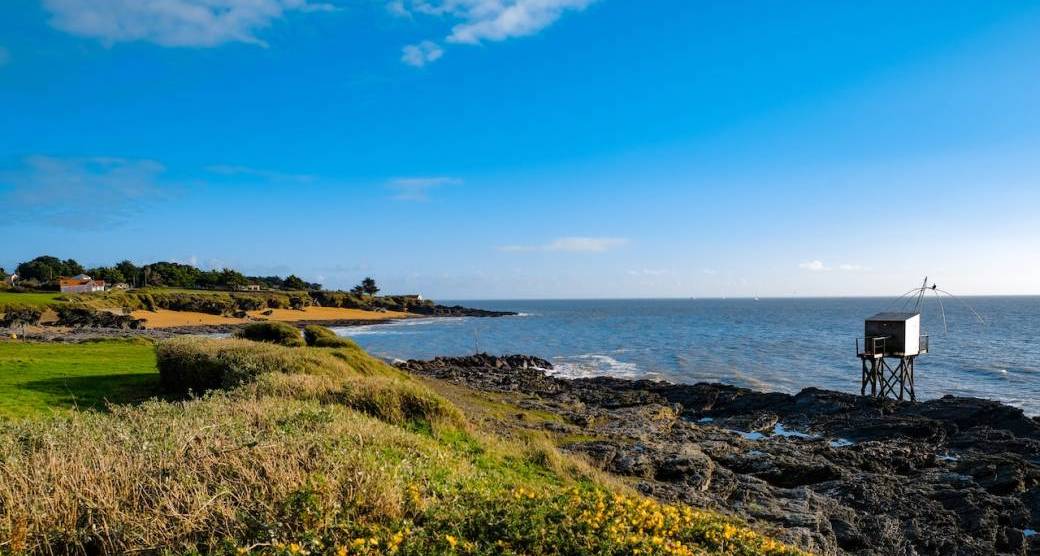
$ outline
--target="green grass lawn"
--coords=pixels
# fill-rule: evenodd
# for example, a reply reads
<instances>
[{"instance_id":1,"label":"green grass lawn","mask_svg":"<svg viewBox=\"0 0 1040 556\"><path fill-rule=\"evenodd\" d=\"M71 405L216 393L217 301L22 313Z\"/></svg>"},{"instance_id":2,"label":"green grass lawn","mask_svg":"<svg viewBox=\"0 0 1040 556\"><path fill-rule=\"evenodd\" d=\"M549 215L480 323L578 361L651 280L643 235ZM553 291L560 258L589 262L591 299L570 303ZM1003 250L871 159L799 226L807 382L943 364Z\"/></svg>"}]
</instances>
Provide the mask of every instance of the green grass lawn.
<instances>
[{"instance_id":1,"label":"green grass lawn","mask_svg":"<svg viewBox=\"0 0 1040 556\"><path fill-rule=\"evenodd\" d=\"M158 395L158 377L154 347L150 342L140 341L113 340L109 341L82 343L34 343L11 341L0 341L0 417L22 417L44 414L52 410L89 409L104 409L106 401L114 403L129 403Z\"/></svg>"},{"instance_id":2,"label":"green grass lawn","mask_svg":"<svg viewBox=\"0 0 1040 556\"><path fill-rule=\"evenodd\" d=\"M46 306L53 305L62 294L56 292L34 293L20 293L0 290L0 308L8 305L15 306L23 305L34 306Z\"/></svg>"}]
</instances>

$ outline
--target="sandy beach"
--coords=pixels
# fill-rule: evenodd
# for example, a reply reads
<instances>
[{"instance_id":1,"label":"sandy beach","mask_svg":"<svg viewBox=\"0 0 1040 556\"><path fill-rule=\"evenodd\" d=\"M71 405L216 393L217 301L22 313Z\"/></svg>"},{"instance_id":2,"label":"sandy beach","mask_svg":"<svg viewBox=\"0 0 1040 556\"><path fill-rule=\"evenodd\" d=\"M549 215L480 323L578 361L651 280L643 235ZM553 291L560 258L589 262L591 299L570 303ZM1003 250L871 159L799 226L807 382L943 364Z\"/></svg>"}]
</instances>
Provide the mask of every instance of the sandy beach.
<instances>
[{"instance_id":1,"label":"sandy beach","mask_svg":"<svg viewBox=\"0 0 1040 556\"><path fill-rule=\"evenodd\" d=\"M271 315L263 315L264 311L250 311L247 318L240 318L196 312L164 310L150 311L140 310L130 313L135 319L145 319L147 328L155 329L206 326L240 325L259 320L274 320L287 322L316 321L379 321L412 317L411 314L399 312L381 312L329 307L308 307L302 310L282 309L273 309Z\"/></svg>"}]
</instances>

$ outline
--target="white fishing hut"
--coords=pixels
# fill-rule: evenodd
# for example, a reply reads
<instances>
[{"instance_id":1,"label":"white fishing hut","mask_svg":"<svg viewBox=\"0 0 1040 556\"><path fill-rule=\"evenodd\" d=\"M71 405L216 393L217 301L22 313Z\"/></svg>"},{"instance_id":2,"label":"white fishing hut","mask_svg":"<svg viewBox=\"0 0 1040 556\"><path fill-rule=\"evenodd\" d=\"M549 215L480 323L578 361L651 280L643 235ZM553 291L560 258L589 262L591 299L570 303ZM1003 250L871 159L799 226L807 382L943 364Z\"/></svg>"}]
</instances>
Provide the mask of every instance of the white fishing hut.
<instances>
[{"instance_id":1,"label":"white fishing hut","mask_svg":"<svg viewBox=\"0 0 1040 556\"><path fill-rule=\"evenodd\" d=\"M857 339L857 355L861 359L862 375L861 395L866 395L869 384L871 397L884 398L890 396L902 401L907 393L911 401L915 401L914 382L914 364L916 356L928 353L928 335L921 335L921 315L917 312L882 312L866 319L864 326L864 335L862 346Z\"/></svg>"}]
</instances>

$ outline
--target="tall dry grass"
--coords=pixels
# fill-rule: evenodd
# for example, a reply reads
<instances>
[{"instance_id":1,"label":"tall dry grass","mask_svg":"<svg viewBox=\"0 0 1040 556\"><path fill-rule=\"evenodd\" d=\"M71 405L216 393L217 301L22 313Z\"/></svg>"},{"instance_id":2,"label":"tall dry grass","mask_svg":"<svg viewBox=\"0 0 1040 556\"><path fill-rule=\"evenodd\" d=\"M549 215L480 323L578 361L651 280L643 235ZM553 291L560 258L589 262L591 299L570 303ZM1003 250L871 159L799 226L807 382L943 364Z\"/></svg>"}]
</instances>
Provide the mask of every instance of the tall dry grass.
<instances>
[{"instance_id":1,"label":"tall dry grass","mask_svg":"<svg viewBox=\"0 0 1040 556\"><path fill-rule=\"evenodd\" d=\"M712 514L647 501L579 460L561 454L544 433L511 442L475 430L455 405L356 348L293 348L243 341L193 338L159 343L160 364L176 386L206 382L234 388L179 402L152 401L138 406L113 407L109 413L86 412L35 420L0 422L0 553L75 554L174 553L237 553L253 550L276 554L592 554L733 552L743 554L789 554L793 551ZM615 508L605 513L604 500L611 500Z\"/></svg>"},{"instance_id":2,"label":"tall dry grass","mask_svg":"<svg viewBox=\"0 0 1040 556\"><path fill-rule=\"evenodd\" d=\"M408 479L420 468L450 457L434 441L336 406L271 398L253 399L223 396L177 404L151 402L137 408L117 408L110 414L84 413L61 419L0 425L0 551L44 553L118 553L165 548L175 552L218 548L228 539L268 542L344 520L396 519L403 516L403 496ZM379 459L378 450L392 450L406 455L405 465ZM291 500L305 493L312 501L305 514L293 511Z\"/></svg>"},{"instance_id":3,"label":"tall dry grass","mask_svg":"<svg viewBox=\"0 0 1040 556\"><path fill-rule=\"evenodd\" d=\"M345 377L367 375L403 375L391 367L367 355L359 348L347 347L335 350L300 349L239 339L218 340L198 337L181 337L160 342L157 347L157 362L162 388L172 394L202 393L209 390L230 388L249 382L266 373L303 374L318 376Z\"/></svg>"}]
</instances>

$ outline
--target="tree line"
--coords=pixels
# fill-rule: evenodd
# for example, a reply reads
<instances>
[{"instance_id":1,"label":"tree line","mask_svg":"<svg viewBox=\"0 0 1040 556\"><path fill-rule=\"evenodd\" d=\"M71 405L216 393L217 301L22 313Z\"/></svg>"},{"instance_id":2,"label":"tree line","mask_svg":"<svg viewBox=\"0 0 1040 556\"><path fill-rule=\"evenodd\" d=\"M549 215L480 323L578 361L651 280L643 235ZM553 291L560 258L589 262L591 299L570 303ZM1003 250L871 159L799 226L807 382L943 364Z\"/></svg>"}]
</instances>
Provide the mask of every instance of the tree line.
<instances>
[{"instance_id":1,"label":"tree line","mask_svg":"<svg viewBox=\"0 0 1040 556\"><path fill-rule=\"evenodd\" d=\"M133 287L149 286L194 289L223 289L232 290L252 284L257 284L267 289L291 291L322 291L321 283L308 282L293 274L283 278L279 276L247 276L233 269L203 270L188 264L162 261L139 266L126 259L114 265L86 268L72 258L63 260L52 256L41 256L19 264L15 269L20 287L32 289L37 288L46 289L55 287L59 278L86 274L97 280L103 280L109 284L125 283ZM380 290L373 278L367 277L351 290L353 294L375 296ZM0 278L6 278L4 270L0 267Z\"/></svg>"},{"instance_id":2,"label":"tree line","mask_svg":"<svg viewBox=\"0 0 1040 556\"><path fill-rule=\"evenodd\" d=\"M136 287L155 286L196 289L234 289L252 284L258 284L269 289L292 290L322 290L321 284L304 281L294 274L284 278L277 276L247 276L229 267L219 270L202 270L192 265L165 261L139 266L128 260L109 266L86 268L72 258L63 260L52 256L41 256L19 264L15 270L23 287L38 287L56 284L59 278L85 274L110 284L123 283Z\"/></svg>"}]
</instances>

